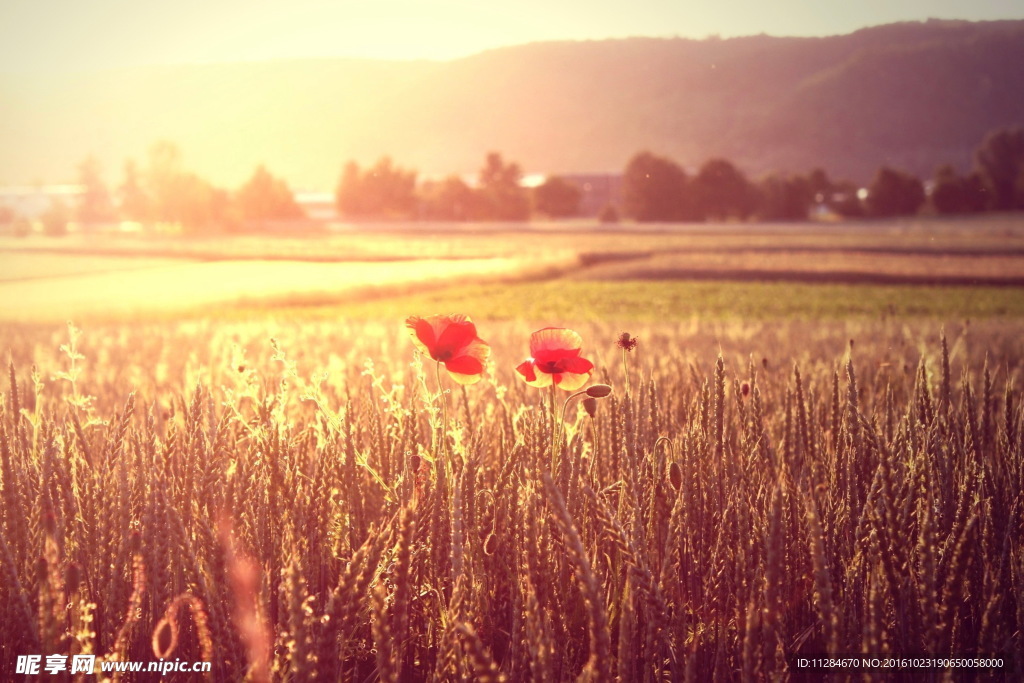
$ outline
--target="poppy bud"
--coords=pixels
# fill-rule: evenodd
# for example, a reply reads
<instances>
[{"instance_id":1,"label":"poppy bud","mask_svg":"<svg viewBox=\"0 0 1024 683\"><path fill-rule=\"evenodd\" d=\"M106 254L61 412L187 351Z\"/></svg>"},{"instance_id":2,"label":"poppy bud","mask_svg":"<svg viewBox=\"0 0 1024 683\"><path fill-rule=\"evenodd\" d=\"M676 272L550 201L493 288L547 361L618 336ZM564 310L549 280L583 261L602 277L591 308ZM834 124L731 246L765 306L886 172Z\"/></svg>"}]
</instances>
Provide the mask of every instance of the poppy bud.
<instances>
[{"instance_id":1,"label":"poppy bud","mask_svg":"<svg viewBox=\"0 0 1024 683\"><path fill-rule=\"evenodd\" d=\"M764 369L767 369L769 363L767 357L763 357L762 360L762 365Z\"/></svg>"},{"instance_id":2,"label":"poppy bud","mask_svg":"<svg viewBox=\"0 0 1024 683\"><path fill-rule=\"evenodd\" d=\"M588 388L586 391L587 396L593 398L604 398L611 394L612 387L606 384L595 384Z\"/></svg>"},{"instance_id":3,"label":"poppy bud","mask_svg":"<svg viewBox=\"0 0 1024 683\"><path fill-rule=\"evenodd\" d=\"M681 489L682 483L682 469L678 462L672 462L669 468L669 479L672 486L677 492Z\"/></svg>"},{"instance_id":4,"label":"poppy bud","mask_svg":"<svg viewBox=\"0 0 1024 683\"><path fill-rule=\"evenodd\" d=\"M245 365L239 365L237 371L240 373L242 373L246 370Z\"/></svg>"},{"instance_id":5,"label":"poppy bud","mask_svg":"<svg viewBox=\"0 0 1024 683\"><path fill-rule=\"evenodd\" d=\"M741 393L743 397L749 396L751 389L750 383L748 381L744 381L741 385Z\"/></svg>"},{"instance_id":6,"label":"poppy bud","mask_svg":"<svg viewBox=\"0 0 1024 683\"><path fill-rule=\"evenodd\" d=\"M617 346L625 351L631 351L636 348L638 341L637 337L633 337L627 332L623 332L619 336L616 342Z\"/></svg>"},{"instance_id":7,"label":"poppy bud","mask_svg":"<svg viewBox=\"0 0 1024 683\"><path fill-rule=\"evenodd\" d=\"M496 536L492 531L485 540L484 547L484 551L486 555L490 556L494 555L497 549L498 545L498 541Z\"/></svg>"},{"instance_id":8,"label":"poppy bud","mask_svg":"<svg viewBox=\"0 0 1024 683\"><path fill-rule=\"evenodd\" d=\"M588 415L592 418L596 417L597 405L597 400L592 397L588 397L583 400L583 405Z\"/></svg>"},{"instance_id":9,"label":"poppy bud","mask_svg":"<svg viewBox=\"0 0 1024 683\"><path fill-rule=\"evenodd\" d=\"M420 468L422 459L419 455L413 453L409 460L410 469L414 472L418 472Z\"/></svg>"}]
</instances>

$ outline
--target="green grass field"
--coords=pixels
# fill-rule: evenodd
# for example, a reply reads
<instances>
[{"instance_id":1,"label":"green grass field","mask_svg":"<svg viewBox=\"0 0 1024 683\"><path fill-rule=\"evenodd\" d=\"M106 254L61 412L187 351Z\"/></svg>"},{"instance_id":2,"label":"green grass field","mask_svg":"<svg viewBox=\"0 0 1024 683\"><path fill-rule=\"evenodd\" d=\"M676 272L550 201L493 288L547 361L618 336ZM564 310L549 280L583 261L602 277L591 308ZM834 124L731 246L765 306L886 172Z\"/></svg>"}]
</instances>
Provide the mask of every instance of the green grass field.
<instances>
[{"instance_id":1,"label":"green grass field","mask_svg":"<svg viewBox=\"0 0 1024 683\"><path fill-rule=\"evenodd\" d=\"M944 320L1021 316L1024 305L1024 224L1011 216L964 221L898 221L844 225L818 224L588 227L584 225L492 226L405 226L388 224L323 235L193 239L99 236L93 239L1 239L0 321L60 322L69 318L98 321L167 320L208 316L255 317L266 314L365 319L406 310L471 310L492 319L667 321L696 317L758 319L806 317L812 319L931 317Z\"/></svg>"},{"instance_id":2,"label":"green grass field","mask_svg":"<svg viewBox=\"0 0 1024 683\"><path fill-rule=\"evenodd\" d=\"M984 287L878 286L874 285L682 281L675 280L595 281L559 279L548 281L502 285L462 286L377 300L298 308L292 312L298 317L360 319L400 317L404 311L472 311L481 319L508 320L568 320L580 322L612 321L653 323L706 319L745 320L799 319L813 320L931 318L954 321L985 318L1024 318L1024 294L1017 288Z\"/></svg>"}]
</instances>

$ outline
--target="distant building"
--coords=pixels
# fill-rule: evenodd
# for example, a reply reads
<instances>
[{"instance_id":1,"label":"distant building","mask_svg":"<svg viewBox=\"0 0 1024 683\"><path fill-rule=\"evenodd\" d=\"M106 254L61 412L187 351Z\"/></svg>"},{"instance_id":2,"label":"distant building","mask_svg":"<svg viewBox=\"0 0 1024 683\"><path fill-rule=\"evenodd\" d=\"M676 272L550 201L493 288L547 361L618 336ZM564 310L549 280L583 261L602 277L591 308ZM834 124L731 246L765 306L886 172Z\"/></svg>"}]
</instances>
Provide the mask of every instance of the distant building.
<instances>
[{"instance_id":1,"label":"distant building","mask_svg":"<svg viewBox=\"0 0 1024 683\"><path fill-rule=\"evenodd\" d=\"M335 196L332 192L301 191L297 191L293 193L295 201L309 219L321 221L332 221L338 218Z\"/></svg>"}]
</instances>

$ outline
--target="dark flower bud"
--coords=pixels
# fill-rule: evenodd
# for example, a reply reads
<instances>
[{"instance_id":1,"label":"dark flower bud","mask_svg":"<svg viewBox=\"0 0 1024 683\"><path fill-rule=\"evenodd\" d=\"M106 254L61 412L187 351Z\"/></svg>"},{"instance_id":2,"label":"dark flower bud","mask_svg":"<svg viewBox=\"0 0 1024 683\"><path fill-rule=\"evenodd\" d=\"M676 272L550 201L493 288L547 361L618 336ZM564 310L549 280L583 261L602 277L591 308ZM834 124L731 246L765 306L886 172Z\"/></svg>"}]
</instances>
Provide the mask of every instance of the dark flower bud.
<instances>
[{"instance_id":1,"label":"dark flower bud","mask_svg":"<svg viewBox=\"0 0 1024 683\"><path fill-rule=\"evenodd\" d=\"M587 396L593 398L604 398L611 394L612 390L612 387L606 384L595 384L588 388L586 391Z\"/></svg>"},{"instance_id":2,"label":"dark flower bud","mask_svg":"<svg viewBox=\"0 0 1024 683\"><path fill-rule=\"evenodd\" d=\"M627 332L621 333L616 342L617 346L625 351L632 351L638 345L638 338L629 336L631 335Z\"/></svg>"},{"instance_id":3,"label":"dark flower bud","mask_svg":"<svg viewBox=\"0 0 1024 683\"><path fill-rule=\"evenodd\" d=\"M677 492L681 489L683 476L682 469L678 462L672 462L669 468L669 479L672 486Z\"/></svg>"},{"instance_id":4,"label":"dark flower bud","mask_svg":"<svg viewBox=\"0 0 1024 683\"><path fill-rule=\"evenodd\" d=\"M748 381L744 381L741 385L741 393L743 397L749 396L751 390L751 386Z\"/></svg>"},{"instance_id":5,"label":"dark flower bud","mask_svg":"<svg viewBox=\"0 0 1024 683\"><path fill-rule=\"evenodd\" d=\"M583 400L583 405L585 410L590 417L593 418L596 416L597 406L597 400L592 397L588 397Z\"/></svg>"}]
</instances>

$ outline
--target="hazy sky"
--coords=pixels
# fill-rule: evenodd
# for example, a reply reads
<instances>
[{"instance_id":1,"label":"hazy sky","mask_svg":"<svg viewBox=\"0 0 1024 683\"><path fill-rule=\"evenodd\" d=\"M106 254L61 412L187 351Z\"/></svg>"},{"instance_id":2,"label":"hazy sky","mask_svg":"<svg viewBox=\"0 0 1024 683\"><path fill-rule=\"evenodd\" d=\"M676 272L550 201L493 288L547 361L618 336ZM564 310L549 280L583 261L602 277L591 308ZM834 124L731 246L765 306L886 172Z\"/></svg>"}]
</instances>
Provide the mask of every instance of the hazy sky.
<instances>
[{"instance_id":1,"label":"hazy sky","mask_svg":"<svg viewBox=\"0 0 1024 683\"><path fill-rule=\"evenodd\" d=\"M516 3L473 0L0 0L0 71L57 70L162 63L207 62L331 56L450 59L493 47L545 40L646 36L723 37L763 33L801 36L846 33L865 26L933 17L979 20L1023 17L1024 9L1019 0L847 0L841 2L816 0L632 0L520 0Z\"/></svg>"}]
</instances>

